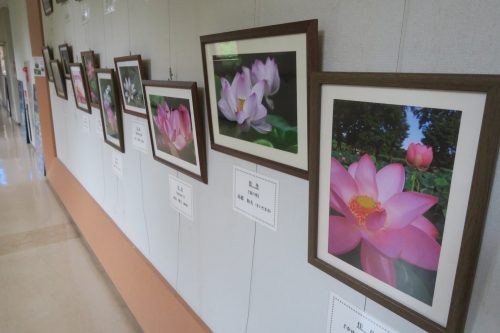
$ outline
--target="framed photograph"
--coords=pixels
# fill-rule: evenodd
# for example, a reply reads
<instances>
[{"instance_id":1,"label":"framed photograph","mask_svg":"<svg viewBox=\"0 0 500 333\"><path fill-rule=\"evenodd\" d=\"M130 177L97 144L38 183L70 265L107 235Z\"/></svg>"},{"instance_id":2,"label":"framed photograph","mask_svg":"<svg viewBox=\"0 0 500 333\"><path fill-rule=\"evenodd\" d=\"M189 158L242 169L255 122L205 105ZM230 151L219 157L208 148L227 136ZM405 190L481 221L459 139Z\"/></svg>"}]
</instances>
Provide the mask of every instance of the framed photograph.
<instances>
[{"instance_id":1,"label":"framed photograph","mask_svg":"<svg viewBox=\"0 0 500 333\"><path fill-rule=\"evenodd\" d=\"M81 63L72 63L69 65L70 69L70 73L72 84L75 102L77 108L88 113L92 113L91 108L89 102L89 96L88 91L84 83L84 71L83 67Z\"/></svg>"},{"instance_id":2,"label":"framed photograph","mask_svg":"<svg viewBox=\"0 0 500 333\"><path fill-rule=\"evenodd\" d=\"M499 147L500 109L500 76L420 74L352 73L315 73L312 77L311 158L309 242L309 262L320 269L429 332L462 332L465 324Z\"/></svg>"},{"instance_id":3,"label":"framed photograph","mask_svg":"<svg viewBox=\"0 0 500 333\"><path fill-rule=\"evenodd\" d=\"M112 69L96 69L96 73L98 84L98 88L100 103L101 118L103 126L103 134L105 142L122 153L125 151L124 142L124 136L122 114L117 84L114 72Z\"/></svg>"},{"instance_id":4,"label":"framed photograph","mask_svg":"<svg viewBox=\"0 0 500 333\"><path fill-rule=\"evenodd\" d=\"M99 66L98 58L97 57L92 50L81 52L81 57L84 70L85 85L89 94L89 101L91 106L94 107L99 108L99 96L97 79L96 74L96 70Z\"/></svg>"},{"instance_id":5,"label":"framed photograph","mask_svg":"<svg viewBox=\"0 0 500 333\"><path fill-rule=\"evenodd\" d=\"M146 117L146 108L143 91L143 84L142 82L145 78L141 55L133 55L131 56L127 56L114 58L115 66L119 83L122 102L124 112L130 114L141 117Z\"/></svg>"},{"instance_id":6,"label":"framed photograph","mask_svg":"<svg viewBox=\"0 0 500 333\"><path fill-rule=\"evenodd\" d=\"M51 60L50 63L50 69L52 72L54 80L54 84L57 96L61 97L59 98L67 99L66 81L63 75L61 63L57 60Z\"/></svg>"},{"instance_id":7,"label":"framed photograph","mask_svg":"<svg viewBox=\"0 0 500 333\"><path fill-rule=\"evenodd\" d=\"M59 46L59 52L64 73L65 78L70 79L70 75L69 64L73 62L72 48L67 44L62 44L60 45Z\"/></svg>"},{"instance_id":8,"label":"framed photograph","mask_svg":"<svg viewBox=\"0 0 500 333\"><path fill-rule=\"evenodd\" d=\"M44 13L46 16L50 15L53 11L53 7L52 0L42 0L42 5Z\"/></svg>"},{"instance_id":9,"label":"framed photograph","mask_svg":"<svg viewBox=\"0 0 500 333\"><path fill-rule=\"evenodd\" d=\"M318 25L317 20L311 20L204 36L200 38L202 51L211 144L213 149L296 176L304 178L308 178L308 80L311 72L317 68L317 45Z\"/></svg>"},{"instance_id":10,"label":"framed photograph","mask_svg":"<svg viewBox=\"0 0 500 333\"><path fill-rule=\"evenodd\" d=\"M154 159L207 184L207 168L203 119L198 101L197 82L160 81L145 81L143 82L147 108L147 116Z\"/></svg>"},{"instance_id":11,"label":"framed photograph","mask_svg":"<svg viewBox=\"0 0 500 333\"><path fill-rule=\"evenodd\" d=\"M52 82L54 81L54 79L50 64L51 60L53 59L53 55L52 50L50 47L47 46L42 49L42 51L43 57L47 74L48 80Z\"/></svg>"}]
</instances>

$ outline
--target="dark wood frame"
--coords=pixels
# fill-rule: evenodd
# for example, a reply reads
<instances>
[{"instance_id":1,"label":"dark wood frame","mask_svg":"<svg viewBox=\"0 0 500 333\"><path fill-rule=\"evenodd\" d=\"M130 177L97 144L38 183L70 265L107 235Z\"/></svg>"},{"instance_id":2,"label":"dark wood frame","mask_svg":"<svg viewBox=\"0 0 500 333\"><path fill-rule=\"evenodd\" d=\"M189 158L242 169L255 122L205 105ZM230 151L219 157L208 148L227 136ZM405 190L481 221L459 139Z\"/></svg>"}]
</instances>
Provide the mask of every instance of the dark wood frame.
<instances>
[{"instance_id":1,"label":"dark wood frame","mask_svg":"<svg viewBox=\"0 0 500 333\"><path fill-rule=\"evenodd\" d=\"M91 94L90 82L87 75L87 71L85 61L86 58L90 57L93 61L94 67L97 70L99 67L99 63L98 58L92 49L88 51L82 51L81 54L81 60L83 67L85 84L89 93L89 103L91 107L99 108L100 106L99 101L99 97L97 103L92 103Z\"/></svg>"},{"instance_id":2,"label":"dark wood frame","mask_svg":"<svg viewBox=\"0 0 500 333\"><path fill-rule=\"evenodd\" d=\"M45 16L47 16L53 13L53 5L52 0L48 0L48 2L49 8L47 8L44 0L41 0L43 9L44 11Z\"/></svg>"},{"instance_id":3,"label":"dark wood frame","mask_svg":"<svg viewBox=\"0 0 500 333\"><path fill-rule=\"evenodd\" d=\"M147 108L145 104L145 112L144 114L128 109L125 101L122 82L119 70L118 63L120 62L133 61L137 61L139 69L141 84L143 87L143 83L146 78L144 67L142 60L141 55L132 55L130 56L126 56L118 57L114 58L115 67L117 80L118 79L121 102L124 112L138 117L146 118ZM145 102L146 105L146 101Z\"/></svg>"},{"instance_id":4,"label":"dark wood frame","mask_svg":"<svg viewBox=\"0 0 500 333\"><path fill-rule=\"evenodd\" d=\"M50 65L51 63L51 69L53 73L54 79L54 85L56 92L57 96L61 97L59 98L67 99L67 92L66 81L62 71L62 66L60 61L58 60L51 60ZM55 77L56 75L60 76L63 87L62 88L62 92L58 89ZM55 66L56 66L58 73L55 73L54 70L53 65L56 64Z\"/></svg>"},{"instance_id":5,"label":"dark wood frame","mask_svg":"<svg viewBox=\"0 0 500 333\"><path fill-rule=\"evenodd\" d=\"M215 143L210 98L208 89L210 84L207 73L206 55L205 46L209 44L228 41L238 41L242 40L278 36L282 36L305 33L306 37L307 71L307 104L309 107L310 78L311 72L318 69L318 20L311 20L268 26L203 36L200 37L206 96L211 146L215 150L224 153L278 170L285 173L306 179L309 177L309 170L304 170L282 163L274 161ZM308 122L309 124L309 110L306 109ZM306 145L307 149L311 149L309 141ZM308 133L308 142L310 135ZM301 93L297 90L297 94ZM309 129L308 125L305 126Z\"/></svg>"},{"instance_id":6,"label":"dark wood frame","mask_svg":"<svg viewBox=\"0 0 500 333\"><path fill-rule=\"evenodd\" d=\"M85 80L83 72L84 70L83 65L80 63L71 63L69 64L70 70L70 74L71 78L72 88L74 95L75 102L75 106L79 109L90 114L92 113L91 108L89 102L89 93L87 88L85 84ZM84 108L78 105L78 103L76 93L74 80L71 71L72 66L73 67L78 67L80 70L83 85L84 91L86 95L86 102L87 108Z\"/></svg>"},{"instance_id":7,"label":"dark wood frame","mask_svg":"<svg viewBox=\"0 0 500 333\"><path fill-rule=\"evenodd\" d=\"M500 141L498 130L500 126L500 76L486 75L420 74L370 73L313 73L312 78L311 114L310 131L311 135L310 164L311 176L310 183L308 260L311 264L372 299L392 311L430 332L462 332L464 328L477 264L487 211ZM328 264L317 257L319 184L320 145L321 97L321 85L341 85L398 88L423 89L465 92L479 92L487 94L469 200L457 267L447 324L444 327L393 299L361 282L352 276Z\"/></svg>"},{"instance_id":8,"label":"dark wood frame","mask_svg":"<svg viewBox=\"0 0 500 333\"><path fill-rule=\"evenodd\" d=\"M52 50L49 46L45 46L42 50L42 54L44 61L44 62L46 69L47 77L50 82L54 82L54 78L51 66L50 65L50 61L53 60L53 54ZM47 59L45 57L45 52L48 52L48 56L49 58L47 62Z\"/></svg>"},{"instance_id":9,"label":"dark wood frame","mask_svg":"<svg viewBox=\"0 0 500 333\"><path fill-rule=\"evenodd\" d=\"M65 43L58 46L60 56L63 68L63 70L65 78L70 79L70 74L68 70L66 68L66 62L69 70L69 63L73 63L73 59L72 48L66 43ZM66 48L68 56L68 60L64 59L63 54L64 51L61 50L64 48Z\"/></svg>"},{"instance_id":10,"label":"dark wood frame","mask_svg":"<svg viewBox=\"0 0 500 333\"><path fill-rule=\"evenodd\" d=\"M144 95L147 112L147 118L151 143L153 158L157 161L175 169L181 172L206 184L208 183L207 170L206 146L202 111L199 105L197 85L196 82L169 81L144 80L143 83ZM153 138L154 136L154 130L150 115L151 113L150 106L147 101L146 88L147 86L152 87L160 87L184 90L190 91L192 101L194 118L192 121L194 130L196 131L197 144L198 150L198 160L200 169L200 173L199 175L183 168L173 163L163 159L156 154Z\"/></svg>"},{"instance_id":11,"label":"dark wood frame","mask_svg":"<svg viewBox=\"0 0 500 333\"><path fill-rule=\"evenodd\" d=\"M113 69L96 69L96 74L98 82L99 97L100 111L103 133L104 141L109 145L114 148L123 153L125 152L124 135L123 118L120 98L118 94L117 79ZM101 88L99 82L99 73L111 74L112 87L117 103L117 119L119 134L119 146L113 143L107 139L106 133L106 129L104 115L104 111L102 106L101 95Z\"/></svg>"}]
</instances>

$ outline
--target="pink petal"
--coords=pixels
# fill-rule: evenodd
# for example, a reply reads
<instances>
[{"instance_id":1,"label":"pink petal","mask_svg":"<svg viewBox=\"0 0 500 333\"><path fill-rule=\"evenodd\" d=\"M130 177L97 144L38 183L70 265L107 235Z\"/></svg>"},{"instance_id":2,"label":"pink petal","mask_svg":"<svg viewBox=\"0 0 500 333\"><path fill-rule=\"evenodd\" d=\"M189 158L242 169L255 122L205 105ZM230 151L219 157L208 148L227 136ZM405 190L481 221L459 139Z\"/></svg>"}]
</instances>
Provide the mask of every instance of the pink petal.
<instances>
[{"instance_id":1,"label":"pink petal","mask_svg":"<svg viewBox=\"0 0 500 333\"><path fill-rule=\"evenodd\" d=\"M376 231L380 229L384 226L386 217L386 215L385 211L381 212L375 212L371 214L367 217L366 224L367 229L371 231Z\"/></svg>"},{"instance_id":2,"label":"pink petal","mask_svg":"<svg viewBox=\"0 0 500 333\"><path fill-rule=\"evenodd\" d=\"M435 239L437 236L439 232L437 228L426 218L423 216L418 216L410 225L419 229L425 233L430 237Z\"/></svg>"},{"instance_id":3,"label":"pink petal","mask_svg":"<svg viewBox=\"0 0 500 333\"><path fill-rule=\"evenodd\" d=\"M272 125L268 124L265 120L265 118L264 118L259 121L255 122L252 122L251 125L256 131L260 133L265 134L269 133L272 129Z\"/></svg>"},{"instance_id":4,"label":"pink petal","mask_svg":"<svg viewBox=\"0 0 500 333\"><path fill-rule=\"evenodd\" d=\"M246 97L250 95L251 93L251 82L249 69L247 67L243 67L242 69L242 73L237 73L233 81L235 96L236 98L241 97Z\"/></svg>"},{"instance_id":5,"label":"pink petal","mask_svg":"<svg viewBox=\"0 0 500 333\"><path fill-rule=\"evenodd\" d=\"M356 171L355 178L359 190L359 194L368 196L372 198L378 198L378 194L376 182L375 178L376 176L376 168L374 163L368 154L364 154L361 158L358 163Z\"/></svg>"},{"instance_id":6,"label":"pink petal","mask_svg":"<svg viewBox=\"0 0 500 333\"><path fill-rule=\"evenodd\" d=\"M417 266L428 270L437 271L439 260L441 247L435 239L430 237L423 231L411 225L401 230L401 235L404 240L404 245L401 253L400 258L408 262Z\"/></svg>"},{"instance_id":7,"label":"pink petal","mask_svg":"<svg viewBox=\"0 0 500 333\"><path fill-rule=\"evenodd\" d=\"M260 81L252 87L251 94L255 93L257 97L257 101L259 104L263 101L262 100L264 93L265 83L264 81Z\"/></svg>"},{"instance_id":8,"label":"pink petal","mask_svg":"<svg viewBox=\"0 0 500 333\"><path fill-rule=\"evenodd\" d=\"M331 168L330 189L336 193L342 200L346 204L348 204L352 198L358 194L358 188L355 181L351 176L344 168L335 158L331 158Z\"/></svg>"},{"instance_id":9,"label":"pink petal","mask_svg":"<svg viewBox=\"0 0 500 333\"><path fill-rule=\"evenodd\" d=\"M357 168L359 163L357 162L355 162L351 164L348 168L348 172L354 179L356 172Z\"/></svg>"},{"instance_id":10,"label":"pink petal","mask_svg":"<svg viewBox=\"0 0 500 333\"><path fill-rule=\"evenodd\" d=\"M398 163L394 163L386 166L381 169L376 175L376 180L378 191L378 201L383 203L394 195L402 192L404 187L405 181L405 170L402 164Z\"/></svg>"},{"instance_id":11,"label":"pink petal","mask_svg":"<svg viewBox=\"0 0 500 333\"><path fill-rule=\"evenodd\" d=\"M427 194L415 192L403 192L393 196L383 204L383 208L387 211L386 227L393 229L400 229L408 225L419 216L424 214L428 210L438 202L438 198Z\"/></svg>"},{"instance_id":12,"label":"pink petal","mask_svg":"<svg viewBox=\"0 0 500 333\"><path fill-rule=\"evenodd\" d=\"M180 105L179 106L178 111L180 115L181 125L181 130L182 134L186 137L187 140L190 140L192 136L191 123L190 113L188 109L182 104Z\"/></svg>"},{"instance_id":13,"label":"pink petal","mask_svg":"<svg viewBox=\"0 0 500 333\"><path fill-rule=\"evenodd\" d=\"M386 256L392 258L398 258L401 252L403 245L403 238L401 237L400 230L393 230L387 229L382 231L378 231L368 235L365 239L380 252Z\"/></svg>"},{"instance_id":14,"label":"pink petal","mask_svg":"<svg viewBox=\"0 0 500 333\"><path fill-rule=\"evenodd\" d=\"M337 255L343 254L349 252L355 248L358 244L361 238L359 231L355 225L344 217L336 216L330 216L329 223L329 232L328 251L330 254Z\"/></svg>"},{"instance_id":15,"label":"pink petal","mask_svg":"<svg viewBox=\"0 0 500 333\"><path fill-rule=\"evenodd\" d=\"M258 122L258 121L263 119L266 118L267 114L267 110L262 104L258 104L256 110L256 112L251 120L254 122Z\"/></svg>"},{"instance_id":16,"label":"pink petal","mask_svg":"<svg viewBox=\"0 0 500 333\"><path fill-rule=\"evenodd\" d=\"M360 251L361 264L364 271L378 279L396 288L396 272L394 266L394 260L386 257L378 251L366 241L361 242L361 253Z\"/></svg>"},{"instance_id":17,"label":"pink petal","mask_svg":"<svg viewBox=\"0 0 500 333\"><path fill-rule=\"evenodd\" d=\"M351 212L351 211L348 207L342 200L334 191L330 190L330 206L336 211L341 214L348 219L352 221L355 221L355 219Z\"/></svg>"},{"instance_id":18,"label":"pink petal","mask_svg":"<svg viewBox=\"0 0 500 333\"><path fill-rule=\"evenodd\" d=\"M242 111L237 113L237 118L238 124L242 124L244 122L248 119L251 120L255 114L256 114L258 105L257 102L257 97L255 93L252 93L247 99L244 104Z\"/></svg>"}]
</instances>

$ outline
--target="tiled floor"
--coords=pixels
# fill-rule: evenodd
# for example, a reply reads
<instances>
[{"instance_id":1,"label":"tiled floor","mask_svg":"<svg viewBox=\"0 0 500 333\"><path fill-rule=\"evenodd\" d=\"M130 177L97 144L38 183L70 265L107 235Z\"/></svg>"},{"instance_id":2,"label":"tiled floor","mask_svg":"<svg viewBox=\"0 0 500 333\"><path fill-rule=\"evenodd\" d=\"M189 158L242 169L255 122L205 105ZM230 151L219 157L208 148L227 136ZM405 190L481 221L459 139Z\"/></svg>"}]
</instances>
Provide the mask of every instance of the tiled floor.
<instances>
[{"instance_id":1,"label":"tiled floor","mask_svg":"<svg viewBox=\"0 0 500 333\"><path fill-rule=\"evenodd\" d=\"M7 116L5 111L0 109L0 333L47 332L55 333L130 332L141 332L140 328L119 296L93 255L89 252L75 227L43 177L38 175L34 150L23 142L20 129Z\"/></svg>"}]
</instances>

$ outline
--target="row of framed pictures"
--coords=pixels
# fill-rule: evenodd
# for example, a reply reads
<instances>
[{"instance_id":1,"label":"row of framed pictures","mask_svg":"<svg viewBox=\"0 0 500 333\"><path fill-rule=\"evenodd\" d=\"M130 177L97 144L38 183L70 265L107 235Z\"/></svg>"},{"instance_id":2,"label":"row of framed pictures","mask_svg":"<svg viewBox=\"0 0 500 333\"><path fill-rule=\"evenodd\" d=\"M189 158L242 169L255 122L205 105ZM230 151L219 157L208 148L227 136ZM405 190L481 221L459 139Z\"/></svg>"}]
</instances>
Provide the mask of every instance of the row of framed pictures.
<instances>
[{"instance_id":1,"label":"row of framed pictures","mask_svg":"<svg viewBox=\"0 0 500 333\"><path fill-rule=\"evenodd\" d=\"M212 149L310 180L309 225L309 262L315 266L425 329L434 332L455 332L463 330L476 266L500 140L496 131L500 126L500 76L363 73L318 73L318 21L311 20L211 35L201 37L207 108ZM195 82L145 81L139 56L115 58L117 83L112 69L97 69L94 54L82 53L83 64L70 64L69 69L78 105L78 87L100 108L107 142L123 151L123 133L120 103L125 112L148 119L154 158L206 182L206 160L202 116ZM54 71L60 66L52 62Z\"/></svg>"}]
</instances>

